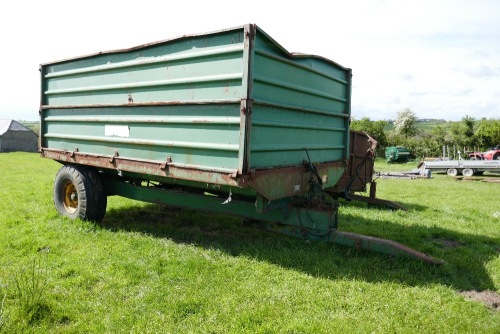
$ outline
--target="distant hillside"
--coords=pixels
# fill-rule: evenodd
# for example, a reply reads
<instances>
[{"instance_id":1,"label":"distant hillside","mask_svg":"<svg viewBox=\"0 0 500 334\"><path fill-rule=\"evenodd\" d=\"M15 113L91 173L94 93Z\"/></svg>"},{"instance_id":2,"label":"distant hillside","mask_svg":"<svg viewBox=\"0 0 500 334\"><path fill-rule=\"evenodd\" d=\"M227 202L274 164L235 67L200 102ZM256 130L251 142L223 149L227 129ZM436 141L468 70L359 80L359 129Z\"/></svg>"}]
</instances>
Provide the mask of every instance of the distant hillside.
<instances>
[{"instance_id":1,"label":"distant hillside","mask_svg":"<svg viewBox=\"0 0 500 334\"><path fill-rule=\"evenodd\" d=\"M452 123L456 123L457 122L450 121L446 121L442 119L418 119L416 124L418 129L423 132L428 132L432 130L432 128L438 125L443 128L444 128L446 132L450 127ZM384 127L384 131L390 131L394 129L394 124L392 120L388 120L389 124Z\"/></svg>"},{"instance_id":2,"label":"distant hillside","mask_svg":"<svg viewBox=\"0 0 500 334\"><path fill-rule=\"evenodd\" d=\"M39 122L37 121L19 121L19 123L20 123L33 131L38 134L39 134Z\"/></svg>"}]
</instances>

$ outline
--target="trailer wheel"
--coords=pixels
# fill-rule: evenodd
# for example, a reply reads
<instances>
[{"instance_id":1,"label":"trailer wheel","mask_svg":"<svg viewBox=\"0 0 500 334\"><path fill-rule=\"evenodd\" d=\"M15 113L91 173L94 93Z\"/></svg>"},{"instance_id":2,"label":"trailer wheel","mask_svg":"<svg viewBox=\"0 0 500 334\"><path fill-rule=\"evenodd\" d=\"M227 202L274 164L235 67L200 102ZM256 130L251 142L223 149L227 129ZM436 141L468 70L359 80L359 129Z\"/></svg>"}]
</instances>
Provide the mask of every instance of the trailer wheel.
<instances>
[{"instance_id":1,"label":"trailer wheel","mask_svg":"<svg viewBox=\"0 0 500 334\"><path fill-rule=\"evenodd\" d=\"M92 168L78 165L67 165L60 168L56 176L54 186L54 203L57 210L61 215L74 219L79 218L83 220L94 221L101 221L105 214L107 203L107 198L98 171Z\"/></svg>"},{"instance_id":2,"label":"trailer wheel","mask_svg":"<svg viewBox=\"0 0 500 334\"><path fill-rule=\"evenodd\" d=\"M462 172L463 175L467 177L470 177L474 175L474 170L470 168L465 168Z\"/></svg>"},{"instance_id":3,"label":"trailer wheel","mask_svg":"<svg viewBox=\"0 0 500 334\"><path fill-rule=\"evenodd\" d=\"M451 169L447 169L447 175L452 176L457 176L458 172L457 169L453 168L449 168Z\"/></svg>"}]
</instances>

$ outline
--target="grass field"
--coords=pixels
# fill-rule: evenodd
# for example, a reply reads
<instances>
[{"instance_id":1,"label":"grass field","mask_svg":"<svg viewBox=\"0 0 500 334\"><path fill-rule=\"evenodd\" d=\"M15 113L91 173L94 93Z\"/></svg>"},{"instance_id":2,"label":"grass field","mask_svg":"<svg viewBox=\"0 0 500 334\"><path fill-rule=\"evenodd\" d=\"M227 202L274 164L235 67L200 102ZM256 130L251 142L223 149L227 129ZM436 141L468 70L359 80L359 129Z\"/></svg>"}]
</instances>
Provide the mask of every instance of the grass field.
<instances>
[{"instance_id":1,"label":"grass field","mask_svg":"<svg viewBox=\"0 0 500 334\"><path fill-rule=\"evenodd\" d=\"M28 153L0 154L0 332L13 333L385 333L500 333L500 313L497 307L466 298L464 294L497 298L500 291L500 184L458 181L445 175L436 175L431 179L404 180L378 179L378 196L405 205L410 211L395 211L368 207L364 204L341 202L340 229L394 240L447 261L443 266L432 266L413 260L392 257L338 246L300 240L241 226L239 219L143 203L111 196L105 220L100 224L68 220L57 215L52 203L52 184L59 164ZM389 165L377 161L376 171L412 170L414 165Z\"/></svg>"}]
</instances>

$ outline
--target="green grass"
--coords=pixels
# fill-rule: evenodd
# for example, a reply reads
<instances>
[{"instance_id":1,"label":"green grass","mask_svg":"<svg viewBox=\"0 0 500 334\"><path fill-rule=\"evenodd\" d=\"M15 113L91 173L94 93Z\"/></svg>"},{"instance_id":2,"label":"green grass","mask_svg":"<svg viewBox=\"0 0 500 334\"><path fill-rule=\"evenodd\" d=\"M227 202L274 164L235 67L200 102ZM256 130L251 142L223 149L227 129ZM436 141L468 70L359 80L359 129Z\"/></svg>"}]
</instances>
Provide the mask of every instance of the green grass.
<instances>
[{"instance_id":1,"label":"green grass","mask_svg":"<svg viewBox=\"0 0 500 334\"><path fill-rule=\"evenodd\" d=\"M446 260L446 264L438 267L414 261L320 243L304 241L241 226L239 219L148 204L115 197L110 197L106 217L101 224L68 220L57 215L52 203L52 183L60 165L35 154L10 153L0 155L0 299L4 291L6 297L1 311L0 331L7 333L331 333L499 333L500 312L489 309L481 303L467 300L458 293L463 290L488 290L500 292L500 225L498 198L500 184L477 182L461 182L443 175L434 175L433 179L404 180L378 179L378 196L408 206L408 212L369 208L365 204L341 202L340 229L394 240ZM15 288L21 277L23 282L35 281L39 289ZM377 162L376 169L385 172L386 162ZM37 306L28 313L30 303Z\"/></svg>"}]
</instances>

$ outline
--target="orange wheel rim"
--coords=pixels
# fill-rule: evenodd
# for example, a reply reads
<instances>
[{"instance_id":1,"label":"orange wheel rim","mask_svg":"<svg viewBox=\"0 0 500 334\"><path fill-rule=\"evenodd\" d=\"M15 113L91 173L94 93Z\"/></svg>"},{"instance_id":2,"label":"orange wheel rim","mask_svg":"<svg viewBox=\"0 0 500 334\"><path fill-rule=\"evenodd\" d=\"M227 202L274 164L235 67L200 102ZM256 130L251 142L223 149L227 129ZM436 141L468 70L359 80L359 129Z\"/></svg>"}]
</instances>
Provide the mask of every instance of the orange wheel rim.
<instances>
[{"instance_id":1,"label":"orange wheel rim","mask_svg":"<svg viewBox=\"0 0 500 334\"><path fill-rule=\"evenodd\" d=\"M63 203L65 208L68 213L73 214L77 211L78 205L78 196L77 191L75 185L71 182L67 182L63 187Z\"/></svg>"}]
</instances>

